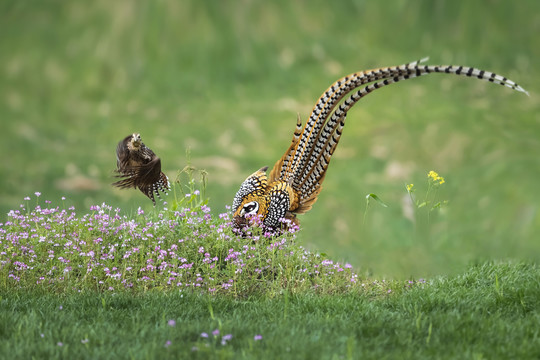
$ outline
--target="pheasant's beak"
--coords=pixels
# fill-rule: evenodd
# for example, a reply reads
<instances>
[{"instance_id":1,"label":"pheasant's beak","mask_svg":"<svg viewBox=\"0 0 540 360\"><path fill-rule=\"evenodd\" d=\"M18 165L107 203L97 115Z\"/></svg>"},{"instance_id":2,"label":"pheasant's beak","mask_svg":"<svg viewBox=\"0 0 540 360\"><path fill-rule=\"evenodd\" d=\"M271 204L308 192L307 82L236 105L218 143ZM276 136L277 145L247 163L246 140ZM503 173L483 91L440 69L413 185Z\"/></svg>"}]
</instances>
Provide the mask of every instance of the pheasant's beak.
<instances>
[{"instance_id":1,"label":"pheasant's beak","mask_svg":"<svg viewBox=\"0 0 540 360\"><path fill-rule=\"evenodd\" d=\"M233 224L235 228L242 228L247 226L248 224L248 223L247 219L243 216L238 215L233 217Z\"/></svg>"},{"instance_id":2,"label":"pheasant's beak","mask_svg":"<svg viewBox=\"0 0 540 360\"><path fill-rule=\"evenodd\" d=\"M233 217L233 226L236 228L255 227L259 227L263 225L263 220L261 216L257 214L247 214L245 215L237 215Z\"/></svg>"},{"instance_id":3,"label":"pheasant's beak","mask_svg":"<svg viewBox=\"0 0 540 360\"><path fill-rule=\"evenodd\" d=\"M134 133L132 136L132 143L134 147L139 147L141 144L142 140L140 134Z\"/></svg>"}]
</instances>

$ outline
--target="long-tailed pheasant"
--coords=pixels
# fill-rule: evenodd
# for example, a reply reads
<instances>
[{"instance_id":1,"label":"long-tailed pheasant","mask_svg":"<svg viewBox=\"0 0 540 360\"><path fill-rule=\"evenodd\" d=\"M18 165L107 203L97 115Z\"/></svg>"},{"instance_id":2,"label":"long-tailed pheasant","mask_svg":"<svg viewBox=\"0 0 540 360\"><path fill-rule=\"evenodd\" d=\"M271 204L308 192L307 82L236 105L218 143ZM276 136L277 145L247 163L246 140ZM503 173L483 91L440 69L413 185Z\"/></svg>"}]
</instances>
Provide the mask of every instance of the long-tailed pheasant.
<instances>
[{"instance_id":1,"label":"long-tailed pheasant","mask_svg":"<svg viewBox=\"0 0 540 360\"><path fill-rule=\"evenodd\" d=\"M377 89L400 81L434 73L461 75L496 83L527 94L523 88L505 77L483 70L462 66L423 65L427 58L411 63L397 66L385 67L354 73L337 80L324 92L316 103L304 127L299 117L291 144L283 156L276 162L269 175L265 174L268 167L263 167L251 175L243 182L234 199L232 206L234 225L238 227L260 223L269 228L277 228L284 218L297 223L296 214L302 214L311 209L318 197L333 153L340 139L345 123L345 119L350 108L363 97ZM340 105L339 103L346 95L350 95ZM258 218L257 222L253 222L254 217Z\"/></svg>"}]
</instances>

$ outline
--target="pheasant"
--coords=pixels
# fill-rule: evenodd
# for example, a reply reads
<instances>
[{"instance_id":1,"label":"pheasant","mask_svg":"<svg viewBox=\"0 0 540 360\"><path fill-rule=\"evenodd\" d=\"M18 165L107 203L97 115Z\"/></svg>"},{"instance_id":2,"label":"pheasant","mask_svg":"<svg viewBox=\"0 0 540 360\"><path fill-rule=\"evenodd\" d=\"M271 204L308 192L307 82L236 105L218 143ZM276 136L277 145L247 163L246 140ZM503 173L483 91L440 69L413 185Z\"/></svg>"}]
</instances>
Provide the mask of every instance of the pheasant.
<instances>
[{"instance_id":1,"label":"pheasant","mask_svg":"<svg viewBox=\"0 0 540 360\"><path fill-rule=\"evenodd\" d=\"M233 200L232 210L234 226L238 228L259 224L274 229L279 227L285 218L299 225L296 215L305 213L311 209L322 189L322 185L333 153L339 143L347 114L351 107L363 97L377 89L400 81L434 73L442 73L466 76L492 82L528 94L522 87L505 77L486 71L470 67L460 66L424 65L425 59L397 66L385 67L354 73L337 80L320 96L304 126L298 117L291 144L283 156L276 162L268 176L266 172L269 167L262 167L246 179L241 185ZM339 102L347 95L349 96L338 106Z\"/></svg>"},{"instance_id":2,"label":"pheasant","mask_svg":"<svg viewBox=\"0 0 540 360\"><path fill-rule=\"evenodd\" d=\"M135 133L126 137L118 143L116 151L117 162L116 177L124 178L111 185L121 188L137 188L151 200L156 206L155 195L160 197L160 191L166 193L170 188L170 184L168 178L161 170L161 161L152 150L143 143L140 134Z\"/></svg>"}]
</instances>

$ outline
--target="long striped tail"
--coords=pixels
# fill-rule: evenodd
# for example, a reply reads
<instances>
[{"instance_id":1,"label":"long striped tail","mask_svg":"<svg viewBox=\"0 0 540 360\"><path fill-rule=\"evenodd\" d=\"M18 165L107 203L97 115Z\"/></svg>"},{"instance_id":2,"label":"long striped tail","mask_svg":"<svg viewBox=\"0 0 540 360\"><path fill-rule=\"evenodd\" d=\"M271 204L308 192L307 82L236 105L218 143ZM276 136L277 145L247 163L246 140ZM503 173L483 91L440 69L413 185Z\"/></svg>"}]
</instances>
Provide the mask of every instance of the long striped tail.
<instances>
[{"instance_id":1,"label":"long striped tail","mask_svg":"<svg viewBox=\"0 0 540 360\"><path fill-rule=\"evenodd\" d=\"M400 81L434 73L444 73L472 77L502 85L523 93L528 94L522 87L507 78L494 73L470 67L448 65L423 65L427 58L411 63L397 66L374 69L351 74L336 81L323 93L315 105L301 133L299 131L301 123L297 125L291 146L284 155L275 165L271 173L269 181L280 179L289 183L300 195L300 204L299 213L309 210L320 192L322 183L332 155L340 139L348 110L363 97L377 89ZM354 92L336 108L338 103L353 90L367 84L370 84Z\"/></svg>"}]
</instances>

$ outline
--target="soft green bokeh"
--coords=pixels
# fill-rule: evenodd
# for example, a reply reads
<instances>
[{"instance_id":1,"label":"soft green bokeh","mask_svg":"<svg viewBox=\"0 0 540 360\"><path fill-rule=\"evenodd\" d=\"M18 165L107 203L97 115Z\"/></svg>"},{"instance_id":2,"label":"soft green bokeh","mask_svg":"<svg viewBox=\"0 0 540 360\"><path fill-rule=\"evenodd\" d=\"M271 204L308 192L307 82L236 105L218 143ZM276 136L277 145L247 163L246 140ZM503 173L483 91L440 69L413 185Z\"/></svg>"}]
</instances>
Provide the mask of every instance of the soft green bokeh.
<instances>
[{"instance_id":1,"label":"soft green bokeh","mask_svg":"<svg viewBox=\"0 0 540 360\"><path fill-rule=\"evenodd\" d=\"M483 82L438 74L385 88L364 99L350 111L344 134L331 165L319 200L308 214L300 218L304 229L300 238L307 246L380 275L395 277L422 276L460 271L472 260L507 258L540 259L540 186L540 104L538 95L540 46L540 4L536 1L386 1L152 1L3 1L0 5L0 154L0 221L5 221L5 214L37 191L57 205L62 195L80 211L103 202L129 211L140 206L149 210L152 203L139 192L112 189L116 142L132 132L140 132L146 144L158 154L170 179L187 164L186 149L190 148L192 165L209 171L208 193L214 213L224 211L244 178L263 165L272 165L288 147L297 112L305 119L319 95L337 78L354 71L404 63L429 55L432 63L452 63L479 67L511 78L530 91L531 97ZM427 190L427 171L435 170L447 179L438 196L450 203L440 211L417 213L414 221L407 217L407 184L414 183L418 196ZM387 209L372 201L366 214L365 195L374 193L388 205Z\"/></svg>"}]
</instances>

